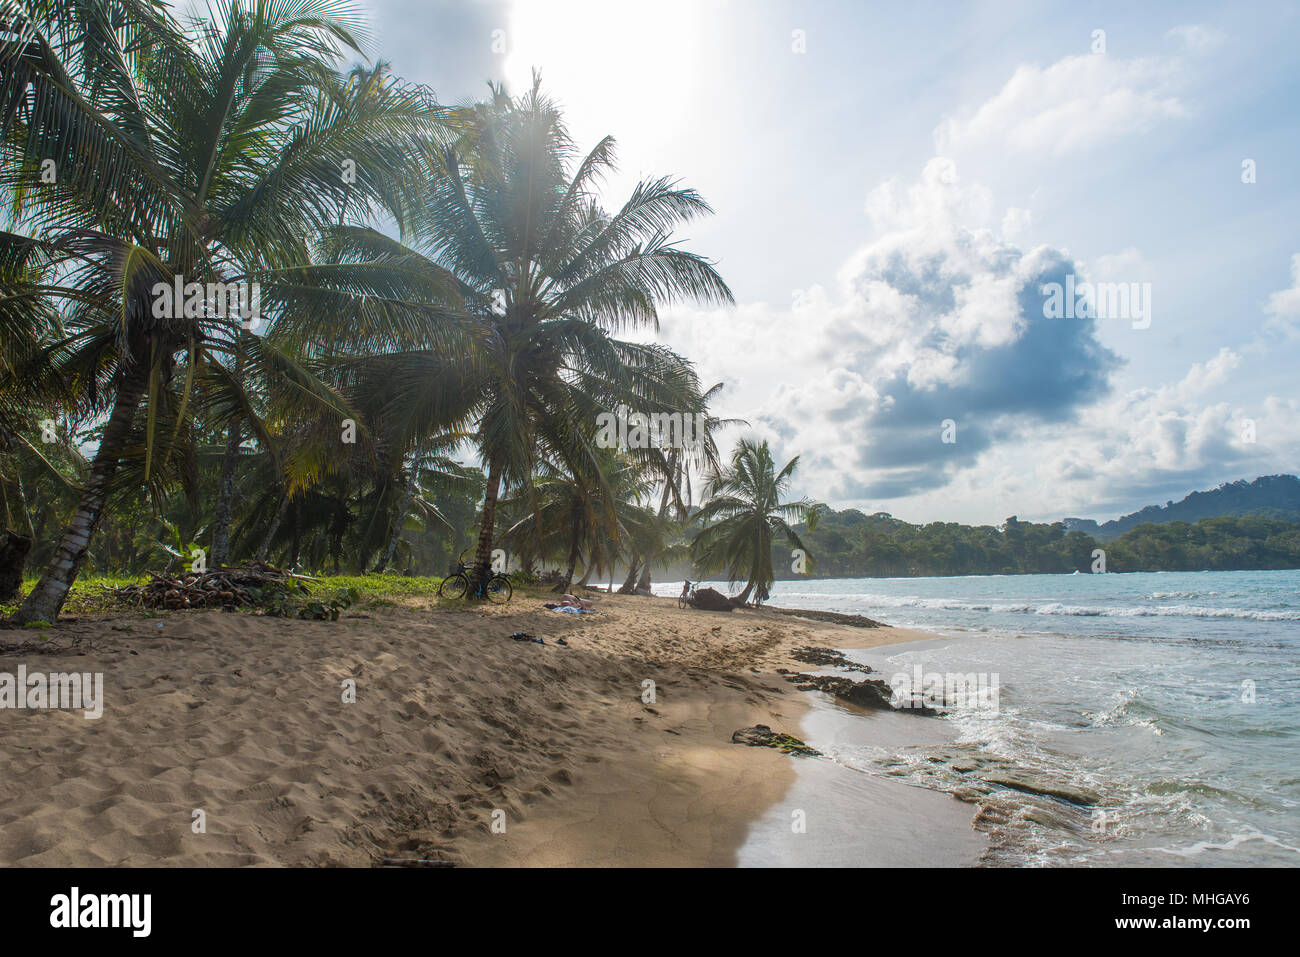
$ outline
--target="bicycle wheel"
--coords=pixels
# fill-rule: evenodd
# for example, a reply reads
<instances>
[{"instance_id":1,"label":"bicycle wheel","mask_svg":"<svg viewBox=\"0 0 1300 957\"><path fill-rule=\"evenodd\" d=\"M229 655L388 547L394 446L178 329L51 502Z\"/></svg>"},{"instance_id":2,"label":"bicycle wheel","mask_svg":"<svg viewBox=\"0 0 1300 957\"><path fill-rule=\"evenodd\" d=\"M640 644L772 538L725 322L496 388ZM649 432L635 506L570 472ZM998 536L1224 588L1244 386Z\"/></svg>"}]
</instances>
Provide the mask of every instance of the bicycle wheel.
<instances>
[{"instance_id":1,"label":"bicycle wheel","mask_svg":"<svg viewBox=\"0 0 1300 957\"><path fill-rule=\"evenodd\" d=\"M506 577L501 575L496 575L489 580L486 587L486 592L488 600L494 603L501 604L507 603L512 598L512 585Z\"/></svg>"},{"instance_id":2,"label":"bicycle wheel","mask_svg":"<svg viewBox=\"0 0 1300 957\"><path fill-rule=\"evenodd\" d=\"M457 574L444 579L438 590L439 597L455 600L464 597L469 587L468 578L463 574Z\"/></svg>"},{"instance_id":3,"label":"bicycle wheel","mask_svg":"<svg viewBox=\"0 0 1300 957\"><path fill-rule=\"evenodd\" d=\"M683 597L679 597L677 602L679 609L685 609L689 606L689 600Z\"/></svg>"}]
</instances>

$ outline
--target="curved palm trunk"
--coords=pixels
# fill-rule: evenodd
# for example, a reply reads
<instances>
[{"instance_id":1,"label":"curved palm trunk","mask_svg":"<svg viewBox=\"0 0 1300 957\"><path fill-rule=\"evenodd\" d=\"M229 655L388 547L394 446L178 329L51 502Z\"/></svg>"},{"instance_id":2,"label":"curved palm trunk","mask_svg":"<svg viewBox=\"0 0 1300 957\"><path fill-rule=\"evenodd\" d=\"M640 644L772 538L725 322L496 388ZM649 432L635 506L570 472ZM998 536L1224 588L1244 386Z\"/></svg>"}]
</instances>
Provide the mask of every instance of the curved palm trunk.
<instances>
[{"instance_id":1,"label":"curved palm trunk","mask_svg":"<svg viewBox=\"0 0 1300 957\"><path fill-rule=\"evenodd\" d=\"M289 494L285 492L282 497L275 516L257 552L257 560L262 563L267 560L273 541L282 523L290 502Z\"/></svg>"},{"instance_id":2,"label":"curved palm trunk","mask_svg":"<svg viewBox=\"0 0 1300 957\"><path fill-rule=\"evenodd\" d=\"M393 532L382 558L373 569L375 573L383 572L389 565L394 557L397 546L400 540L405 520L412 503L416 486L414 465L408 481L401 505L395 517Z\"/></svg>"},{"instance_id":3,"label":"curved palm trunk","mask_svg":"<svg viewBox=\"0 0 1300 957\"><path fill-rule=\"evenodd\" d=\"M651 582L651 556L646 556L634 588L636 593L649 593ZM661 498L661 502L657 515L658 520L662 525L667 515L670 502L671 486L666 480ZM676 448L669 453L668 468L679 482L681 477L681 471L678 467L679 463L677 451Z\"/></svg>"},{"instance_id":4,"label":"curved palm trunk","mask_svg":"<svg viewBox=\"0 0 1300 957\"><path fill-rule=\"evenodd\" d=\"M232 519L234 484L235 472L240 449L243 440L242 429L238 423L232 423L229 430L223 459L219 491L214 513L211 558L211 566L216 567L225 566L229 561L230 531Z\"/></svg>"},{"instance_id":5,"label":"curved palm trunk","mask_svg":"<svg viewBox=\"0 0 1300 957\"><path fill-rule=\"evenodd\" d=\"M474 592L482 594L488 580L491 576L491 560L495 515L502 477L500 467L492 463L489 469L489 474L485 493L480 533L476 549L473 576Z\"/></svg>"},{"instance_id":6,"label":"curved palm trunk","mask_svg":"<svg viewBox=\"0 0 1300 957\"><path fill-rule=\"evenodd\" d=\"M145 391L145 371L143 363L136 361L120 382L114 405L89 472L88 480L73 517L62 533L46 572L28 596L15 616L16 622L55 621L84 562L89 544L101 520L111 481L118 468L122 448L128 438L134 417Z\"/></svg>"},{"instance_id":7,"label":"curved palm trunk","mask_svg":"<svg viewBox=\"0 0 1300 957\"><path fill-rule=\"evenodd\" d=\"M741 593L732 597L732 601L742 604L747 603L754 586L752 581L750 581Z\"/></svg>"},{"instance_id":8,"label":"curved palm trunk","mask_svg":"<svg viewBox=\"0 0 1300 957\"><path fill-rule=\"evenodd\" d=\"M617 591L621 594L630 594L634 592L637 586L638 573L641 566L641 560L639 554L633 553L630 563L628 573L624 582Z\"/></svg>"},{"instance_id":9,"label":"curved palm trunk","mask_svg":"<svg viewBox=\"0 0 1300 957\"><path fill-rule=\"evenodd\" d=\"M580 538L575 524L575 528L571 543L568 562L568 568L563 582L554 589L555 593L566 593L570 590L580 551Z\"/></svg>"}]
</instances>

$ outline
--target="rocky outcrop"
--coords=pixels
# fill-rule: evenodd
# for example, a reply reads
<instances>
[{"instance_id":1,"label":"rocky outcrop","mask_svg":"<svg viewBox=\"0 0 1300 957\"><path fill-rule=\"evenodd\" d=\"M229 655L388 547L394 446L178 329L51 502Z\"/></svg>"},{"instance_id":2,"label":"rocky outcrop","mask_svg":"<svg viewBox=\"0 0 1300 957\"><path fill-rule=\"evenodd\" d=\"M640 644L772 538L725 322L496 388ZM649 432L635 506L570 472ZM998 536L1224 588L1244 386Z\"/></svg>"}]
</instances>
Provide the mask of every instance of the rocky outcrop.
<instances>
[{"instance_id":1,"label":"rocky outcrop","mask_svg":"<svg viewBox=\"0 0 1300 957\"><path fill-rule=\"evenodd\" d=\"M788 616L804 618L855 627L866 628L875 628L884 627L881 623L861 615L802 609L783 608L766 605L764 611Z\"/></svg>"},{"instance_id":2,"label":"rocky outcrop","mask_svg":"<svg viewBox=\"0 0 1300 957\"><path fill-rule=\"evenodd\" d=\"M697 609L713 611L732 611L736 606L733 600L712 588L706 588L695 590L692 601L692 606Z\"/></svg>"},{"instance_id":3,"label":"rocky outcrop","mask_svg":"<svg viewBox=\"0 0 1300 957\"><path fill-rule=\"evenodd\" d=\"M912 707L895 706L893 689L884 681L872 679L857 681L844 677L798 673L786 675L786 680L796 684L800 691L819 690L863 708L895 711L901 713L925 716L934 716L942 712L918 702Z\"/></svg>"},{"instance_id":4,"label":"rocky outcrop","mask_svg":"<svg viewBox=\"0 0 1300 957\"><path fill-rule=\"evenodd\" d=\"M769 726L760 724L752 727L739 729L733 733L732 742L751 746L776 748L787 754L810 756L817 756L822 754L792 735L774 732Z\"/></svg>"}]
</instances>

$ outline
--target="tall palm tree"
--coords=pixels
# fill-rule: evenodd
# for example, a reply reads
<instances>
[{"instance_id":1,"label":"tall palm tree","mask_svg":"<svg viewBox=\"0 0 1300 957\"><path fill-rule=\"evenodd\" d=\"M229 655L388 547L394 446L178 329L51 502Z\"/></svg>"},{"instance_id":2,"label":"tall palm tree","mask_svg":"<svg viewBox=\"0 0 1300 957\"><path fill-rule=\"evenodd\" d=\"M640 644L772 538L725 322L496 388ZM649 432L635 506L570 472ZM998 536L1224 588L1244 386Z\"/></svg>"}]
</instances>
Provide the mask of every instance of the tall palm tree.
<instances>
[{"instance_id":1,"label":"tall palm tree","mask_svg":"<svg viewBox=\"0 0 1300 957\"><path fill-rule=\"evenodd\" d=\"M429 296L366 296L366 278L312 259L307 240L345 219L363 220L381 207L400 210L419 188L405 173L414 144L442 136L444 113L425 90L398 85L380 68L340 74L333 67L344 50L359 51L357 10L346 0L217 0L210 9L212 20L178 24L163 4L142 0L4 0L0 38L0 193L13 196L17 219L39 235L62 267L59 284L45 290L64 307L69 335L60 345L63 372L85 408L108 417L73 518L60 536L50 567L19 610L19 620L53 620L78 574L120 467L138 451L145 481L155 480L171 455L168 442L184 441L198 403L210 400L228 427L227 460L238 453L243 429L267 439L248 395L248 382L275 380L340 419L347 414L337 395L311 376L275 338L253 335L245 316L212 313L212 309L157 309L159 283L261 284L267 320L297 319L297 331L360 320L366 335L402 327L409 298L425 310ZM224 549L231 482L222 481L215 543ZM385 292L399 280L385 276Z\"/></svg>"},{"instance_id":2,"label":"tall palm tree","mask_svg":"<svg viewBox=\"0 0 1300 957\"><path fill-rule=\"evenodd\" d=\"M504 485L524 489L540 459L562 464L570 474L585 474L596 461L597 416L624 403L636 408L686 410L688 396L699 389L688 364L663 348L614 339L620 329L657 324L658 307L674 301L732 302L731 292L708 260L673 243L672 229L712 210L696 192L665 179L641 182L619 210L610 214L599 206L595 192L600 177L614 165L614 142L609 136L579 160L555 106L542 95L536 77L532 89L517 99L494 87L491 101L465 110L457 119L466 133L460 142L429 153L433 196L416 231L418 248L457 278L467 313L485 332L457 377L475 404L471 417L476 448L488 476L474 566L480 579L489 574L497 505Z\"/></svg>"},{"instance_id":3,"label":"tall palm tree","mask_svg":"<svg viewBox=\"0 0 1300 957\"><path fill-rule=\"evenodd\" d=\"M791 502L782 501L800 459L796 456L777 472L767 441L759 443L746 439L737 444L728 466L710 475L705 488L709 499L695 516L704 525L691 544L692 557L697 565L709 570L726 570L732 583L746 577L745 589L733 600L746 603L753 594L756 604L766 600L774 579L772 552L776 535L780 533L793 548L807 550L794 529L793 524L803 523L814 529L821 506L806 498Z\"/></svg>"}]
</instances>

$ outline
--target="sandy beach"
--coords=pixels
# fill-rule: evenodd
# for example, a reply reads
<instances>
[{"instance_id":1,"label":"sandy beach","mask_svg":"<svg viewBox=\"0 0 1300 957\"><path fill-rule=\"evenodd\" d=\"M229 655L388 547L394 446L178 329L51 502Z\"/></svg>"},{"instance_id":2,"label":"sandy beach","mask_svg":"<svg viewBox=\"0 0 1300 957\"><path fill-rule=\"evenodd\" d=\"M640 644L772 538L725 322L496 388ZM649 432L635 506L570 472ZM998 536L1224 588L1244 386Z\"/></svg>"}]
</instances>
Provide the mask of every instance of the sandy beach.
<instances>
[{"instance_id":1,"label":"sandy beach","mask_svg":"<svg viewBox=\"0 0 1300 957\"><path fill-rule=\"evenodd\" d=\"M446 861L460 865L734 865L752 827L797 783L797 762L829 763L731 743L733 731L760 723L798 736L811 699L783 679L776 669L809 670L789 655L797 647L868 647L923 638L921 633L886 627L866 629L763 611L680 611L671 600L600 595L598 615L565 615L540 608L542 599L521 594L508 606L458 609L406 607L346 612L338 622L284 620L213 611L76 620L43 633L0 631L0 672L103 672L103 716L92 721L76 710L0 710L8 771L0 781L0 865L208 865L371 866L390 860ZM510 640L515 631L540 636L546 644ZM911 791L960 809L950 797ZM648 682L654 682L654 703L642 701ZM349 679L355 682L355 701L346 701Z\"/></svg>"}]
</instances>

